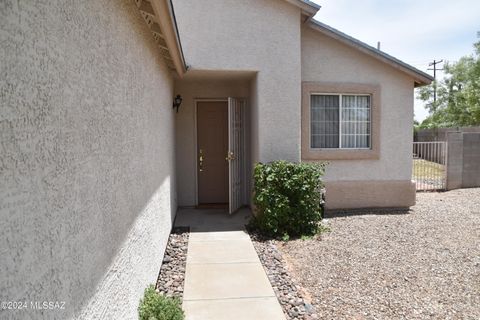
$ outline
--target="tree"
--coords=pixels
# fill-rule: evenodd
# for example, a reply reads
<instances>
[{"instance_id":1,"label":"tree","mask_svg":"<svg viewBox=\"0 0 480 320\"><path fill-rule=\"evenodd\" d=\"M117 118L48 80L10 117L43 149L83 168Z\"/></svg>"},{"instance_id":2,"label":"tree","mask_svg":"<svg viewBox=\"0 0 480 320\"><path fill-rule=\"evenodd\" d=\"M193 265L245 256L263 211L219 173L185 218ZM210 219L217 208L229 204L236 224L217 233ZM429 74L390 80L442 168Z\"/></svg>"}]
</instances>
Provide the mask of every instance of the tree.
<instances>
[{"instance_id":1,"label":"tree","mask_svg":"<svg viewBox=\"0 0 480 320\"><path fill-rule=\"evenodd\" d=\"M466 126L480 125L480 41L474 44L475 51L473 55L463 57L456 63L446 63L444 67L446 76L443 80L421 88L418 91L418 97L425 102L430 114L420 125L423 128ZM435 104L433 101L433 91L435 84L437 87L437 100Z\"/></svg>"}]
</instances>

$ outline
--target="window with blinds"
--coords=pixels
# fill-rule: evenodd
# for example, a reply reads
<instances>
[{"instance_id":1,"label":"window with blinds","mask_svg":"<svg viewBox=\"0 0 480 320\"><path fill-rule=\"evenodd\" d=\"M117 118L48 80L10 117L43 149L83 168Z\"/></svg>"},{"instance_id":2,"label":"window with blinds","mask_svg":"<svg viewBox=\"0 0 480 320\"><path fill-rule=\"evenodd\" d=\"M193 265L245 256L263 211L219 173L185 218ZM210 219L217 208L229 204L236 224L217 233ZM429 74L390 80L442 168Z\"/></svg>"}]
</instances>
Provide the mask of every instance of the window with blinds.
<instances>
[{"instance_id":1,"label":"window with blinds","mask_svg":"<svg viewBox=\"0 0 480 320\"><path fill-rule=\"evenodd\" d=\"M311 111L310 115L311 127L311 148L370 149L370 127L371 99L370 95L325 94L324 94L311 94Z\"/></svg>"}]
</instances>

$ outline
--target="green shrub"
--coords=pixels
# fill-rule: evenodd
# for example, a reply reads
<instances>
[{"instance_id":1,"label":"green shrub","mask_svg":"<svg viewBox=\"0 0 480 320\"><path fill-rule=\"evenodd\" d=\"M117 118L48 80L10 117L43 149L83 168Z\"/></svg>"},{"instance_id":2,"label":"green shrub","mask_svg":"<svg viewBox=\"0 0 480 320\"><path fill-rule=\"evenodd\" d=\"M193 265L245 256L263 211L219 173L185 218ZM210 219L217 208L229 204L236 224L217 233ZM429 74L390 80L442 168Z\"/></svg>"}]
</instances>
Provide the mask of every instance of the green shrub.
<instances>
[{"instance_id":1,"label":"green shrub","mask_svg":"<svg viewBox=\"0 0 480 320\"><path fill-rule=\"evenodd\" d=\"M151 285L145 289L144 298L140 302L139 309L139 320L184 320L184 313L181 307L179 299L166 297L156 292L153 285Z\"/></svg>"},{"instance_id":2,"label":"green shrub","mask_svg":"<svg viewBox=\"0 0 480 320\"><path fill-rule=\"evenodd\" d=\"M294 163L283 161L277 161L267 164L258 163L254 168L254 201L256 213L252 222L253 226L266 236L288 239L294 237L314 235L318 230L323 213L323 206L321 192L323 185L322 179L325 169L325 163Z\"/></svg>"}]
</instances>

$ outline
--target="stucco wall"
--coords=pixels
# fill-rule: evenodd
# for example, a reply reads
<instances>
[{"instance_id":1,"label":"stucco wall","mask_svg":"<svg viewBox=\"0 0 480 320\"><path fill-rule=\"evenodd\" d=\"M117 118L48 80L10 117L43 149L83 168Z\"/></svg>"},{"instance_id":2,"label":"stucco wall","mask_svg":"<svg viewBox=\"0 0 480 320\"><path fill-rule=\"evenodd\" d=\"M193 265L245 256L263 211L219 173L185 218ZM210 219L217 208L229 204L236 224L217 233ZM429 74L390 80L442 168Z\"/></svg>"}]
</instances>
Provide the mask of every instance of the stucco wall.
<instances>
[{"instance_id":1,"label":"stucco wall","mask_svg":"<svg viewBox=\"0 0 480 320\"><path fill-rule=\"evenodd\" d=\"M249 97L249 82L246 80L204 79L206 80L181 80L175 82L175 94L180 94L183 99L179 112L175 115L176 125L176 148L178 196L178 204L181 206L191 206L196 205L196 183L195 179L197 167L197 157L195 140L196 138L196 124L195 103L196 99L206 98L215 99L225 99L229 97Z\"/></svg>"},{"instance_id":2,"label":"stucco wall","mask_svg":"<svg viewBox=\"0 0 480 320\"><path fill-rule=\"evenodd\" d=\"M380 118L380 160L331 160L327 170L326 181L333 181L394 180L411 180L411 169L412 165L411 154L413 131L413 80L406 75L389 66L317 32L308 27L302 27L302 81L310 81L348 83L359 83L379 85L381 93Z\"/></svg>"},{"instance_id":3,"label":"stucco wall","mask_svg":"<svg viewBox=\"0 0 480 320\"><path fill-rule=\"evenodd\" d=\"M0 139L0 301L65 301L65 310L0 310L0 319L136 319L139 299L148 283L155 282L176 207L174 178L174 114L171 109L173 83L148 30L131 0L73 1L7 1L0 3Z\"/></svg>"},{"instance_id":4,"label":"stucco wall","mask_svg":"<svg viewBox=\"0 0 480 320\"><path fill-rule=\"evenodd\" d=\"M300 9L284 1L272 0L205 0L201 1L175 0L173 2L185 57L192 70L235 70L258 71L252 92L256 91L256 99L251 100L255 119L252 130L256 135L258 146L254 148L254 161L268 161L276 159L282 159L298 161L300 157L300 102L301 92Z\"/></svg>"}]
</instances>

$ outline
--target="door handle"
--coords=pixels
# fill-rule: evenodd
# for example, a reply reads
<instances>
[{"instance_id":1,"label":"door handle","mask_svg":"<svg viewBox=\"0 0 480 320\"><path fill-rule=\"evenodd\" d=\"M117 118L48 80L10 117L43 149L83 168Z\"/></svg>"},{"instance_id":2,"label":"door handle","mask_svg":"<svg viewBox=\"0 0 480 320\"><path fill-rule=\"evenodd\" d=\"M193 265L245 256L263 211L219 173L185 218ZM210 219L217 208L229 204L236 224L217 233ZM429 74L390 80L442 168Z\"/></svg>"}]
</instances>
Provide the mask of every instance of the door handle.
<instances>
[{"instance_id":1,"label":"door handle","mask_svg":"<svg viewBox=\"0 0 480 320\"><path fill-rule=\"evenodd\" d=\"M235 159L234 153L230 151L227 153L227 157L224 159L227 161L231 161Z\"/></svg>"},{"instance_id":2,"label":"door handle","mask_svg":"<svg viewBox=\"0 0 480 320\"><path fill-rule=\"evenodd\" d=\"M202 172L203 172L203 163L204 159L203 150L201 149L199 149L199 171Z\"/></svg>"}]
</instances>

